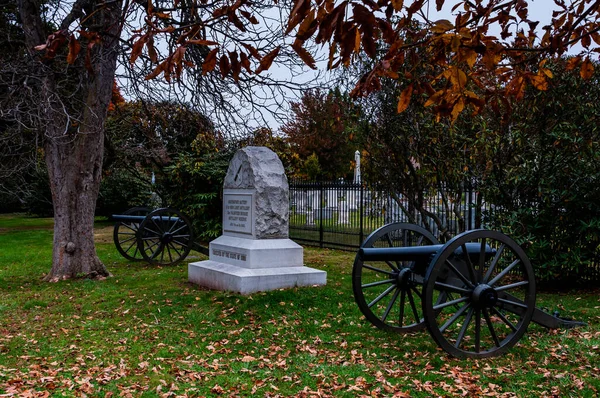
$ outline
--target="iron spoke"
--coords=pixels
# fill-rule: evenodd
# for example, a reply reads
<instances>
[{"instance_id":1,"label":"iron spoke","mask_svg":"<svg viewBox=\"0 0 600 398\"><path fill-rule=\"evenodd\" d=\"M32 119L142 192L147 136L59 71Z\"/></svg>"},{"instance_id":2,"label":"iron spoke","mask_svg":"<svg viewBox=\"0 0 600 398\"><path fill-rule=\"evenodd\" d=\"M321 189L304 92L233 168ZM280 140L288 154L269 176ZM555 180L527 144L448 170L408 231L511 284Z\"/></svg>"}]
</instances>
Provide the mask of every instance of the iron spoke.
<instances>
[{"instance_id":1,"label":"iron spoke","mask_svg":"<svg viewBox=\"0 0 600 398\"><path fill-rule=\"evenodd\" d=\"M516 265L520 263L521 259L517 259L507 267L489 282L488 285L492 286L493 287L496 282L497 282L509 273Z\"/></svg>"},{"instance_id":2,"label":"iron spoke","mask_svg":"<svg viewBox=\"0 0 600 398\"><path fill-rule=\"evenodd\" d=\"M162 236L162 232L157 232L153 230L146 226L144 228L144 232L148 232L148 231L155 235L156 236Z\"/></svg>"},{"instance_id":3,"label":"iron spoke","mask_svg":"<svg viewBox=\"0 0 600 398\"><path fill-rule=\"evenodd\" d=\"M500 347L500 342L497 336L492 322L491 321L489 314L486 308L483 308L483 314L487 324L488 328L496 346L496 347Z\"/></svg>"},{"instance_id":4,"label":"iron spoke","mask_svg":"<svg viewBox=\"0 0 600 398\"><path fill-rule=\"evenodd\" d=\"M131 248L135 245L137 248L137 242L135 239L129 246L126 250L125 248L125 252L128 253Z\"/></svg>"},{"instance_id":5,"label":"iron spoke","mask_svg":"<svg viewBox=\"0 0 600 398\"><path fill-rule=\"evenodd\" d=\"M415 322L418 323L420 322L420 318L415 304L414 299L410 290L408 290L407 293L412 311L414 316Z\"/></svg>"},{"instance_id":6,"label":"iron spoke","mask_svg":"<svg viewBox=\"0 0 600 398\"><path fill-rule=\"evenodd\" d=\"M500 317L500 319L514 331L518 330L517 329L507 318L494 307L490 308L493 310L496 315Z\"/></svg>"},{"instance_id":7,"label":"iron spoke","mask_svg":"<svg viewBox=\"0 0 600 398\"><path fill-rule=\"evenodd\" d=\"M523 303L507 300L503 298L498 298L498 302L501 302L507 304L512 305L525 309L529 308ZM508 308L504 308L506 309L510 311L510 309ZM512 310L511 312L513 312Z\"/></svg>"},{"instance_id":8,"label":"iron spoke","mask_svg":"<svg viewBox=\"0 0 600 398\"><path fill-rule=\"evenodd\" d=\"M448 284L441 282L437 282L436 280L435 285L435 287L442 287L446 290L448 290L452 291L456 293L466 294L470 293L470 291L466 289L458 287L458 286Z\"/></svg>"},{"instance_id":9,"label":"iron spoke","mask_svg":"<svg viewBox=\"0 0 600 398\"><path fill-rule=\"evenodd\" d=\"M390 262L386 260L387 261L385 261L388 266L393 270L395 271L399 271L399 268L395 266Z\"/></svg>"},{"instance_id":10,"label":"iron spoke","mask_svg":"<svg viewBox=\"0 0 600 398\"><path fill-rule=\"evenodd\" d=\"M517 282L512 284L506 285L496 288L494 289L497 291L503 291L512 289L516 287L527 285L529 284L529 281L520 281L522 282Z\"/></svg>"},{"instance_id":11,"label":"iron spoke","mask_svg":"<svg viewBox=\"0 0 600 398\"><path fill-rule=\"evenodd\" d=\"M406 299L406 291L402 289L401 290L401 295L399 319L399 326L401 327L403 326L404 310Z\"/></svg>"},{"instance_id":12,"label":"iron spoke","mask_svg":"<svg viewBox=\"0 0 600 398\"><path fill-rule=\"evenodd\" d=\"M474 266L473 265L465 244L462 244L461 246L463 253L464 258L465 256L465 261L470 278L471 281L476 282L477 282L477 278L475 274Z\"/></svg>"},{"instance_id":13,"label":"iron spoke","mask_svg":"<svg viewBox=\"0 0 600 398\"><path fill-rule=\"evenodd\" d=\"M490 264L490 265L487 272L483 279L483 283L489 283L486 281L488 281L492 274L495 269L496 266L505 247L505 244L501 244L501 245L498 249L494 258Z\"/></svg>"},{"instance_id":14,"label":"iron spoke","mask_svg":"<svg viewBox=\"0 0 600 398\"><path fill-rule=\"evenodd\" d=\"M470 299L468 298L470 297L460 297L460 298L453 300L445 302L444 303L433 306L433 310L439 310L456 304L464 302Z\"/></svg>"},{"instance_id":15,"label":"iron spoke","mask_svg":"<svg viewBox=\"0 0 600 398\"><path fill-rule=\"evenodd\" d=\"M445 263L450 269L452 272L456 274L463 283L472 288L474 288L474 287L473 283L466 278L449 260L446 260Z\"/></svg>"},{"instance_id":16,"label":"iron spoke","mask_svg":"<svg viewBox=\"0 0 600 398\"><path fill-rule=\"evenodd\" d=\"M184 223L182 226L174 231L169 231L173 234L175 234L184 229L188 226ZM176 223L174 223L174 226L178 224Z\"/></svg>"},{"instance_id":17,"label":"iron spoke","mask_svg":"<svg viewBox=\"0 0 600 398\"><path fill-rule=\"evenodd\" d=\"M119 243L125 243L136 239L135 236L135 234L130 234L128 235L133 235L133 237L122 240L119 240Z\"/></svg>"},{"instance_id":18,"label":"iron spoke","mask_svg":"<svg viewBox=\"0 0 600 398\"><path fill-rule=\"evenodd\" d=\"M381 319L383 323L386 320L393 306L393 305L397 299L400 289L397 288L385 311Z\"/></svg>"},{"instance_id":19,"label":"iron spoke","mask_svg":"<svg viewBox=\"0 0 600 398\"><path fill-rule=\"evenodd\" d=\"M388 288L370 303L368 305L369 309L370 308L377 303L383 298L389 294L395 287L397 286L393 285Z\"/></svg>"},{"instance_id":20,"label":"iron spoke","mask_svg":"<svg viewBox=\"0 0 600 398\"><path fill-rule=\"evenodd\" d=\"M130 224L132 225L122 223L121 226L125 227L129 229L135 233L139 228L139 224ZM130 233L126 233L124 234L128 234ZM135 227L135 228L133 227L134 225Z\"/></svg>"},{"instance_id":21,"label":"iron spoke","mask_svg":"<svg viewBox=\"0 0 600 398\"><path fill-rule=\"evenodd\" d=\"M481 313L479 308L477 308L475 312L475 352L478 353L480 352L481 340Z\"/></svg>"},{"instance_id":22,"label":"iron spoke","mask_svg":"<svg viewBox=\"0 0 600 398\"><path fill-rule=\"evenodd\" d=\"M455 347L458 348L464 337L466 331L470 323L474 312L474 308L472 307L471 307L468 312L465 318L464 322L458 335L455 343Z\"/></svg>"},{"instance_id":23,"label":"iron spoke","mask_svg":"<svg viewBox=\"0 0 600 398\"><path fill-rule=\"evenodd\" d=\"M179 257L182 257L182 255L172 243L172 242L167 245L170 245L171 249L172 249L176 252Z\"/></svg>"},{"instance_id":24,"label":"iron spoke","mask_svg":"<svg viewBox=\"0 0 600 398\"><path fill-rule=\"evenodd\" d=\"M447 320L445 324L439 329L442 333L458 319L467 309L471 307L471 303L467 303L457 311L451 318Z\"/></svg>"},{"instance_id":25,"label":"iron spoke","mask_svg":"<svg viewBox=\"0 0 600 398\"><path fill-rule=\"evenodd\" d=\"M161 226L156 223L155 217L152 217L151 219L153 223L159 231L161 231L162 232L158 235L162 235L164 232L164 230ZM162 225L162 216L159 217L160 219Z\"/></svg>"},{"instance_id":26,"label":"iron spoke","mask_svg":"<svg viewBox=\"0 0 600 398\"><path fill-rule=\"evenodd\" d=\"M173 239L172 242L176 243L183 247L187 247L188 245L188 243L182 242L178 241L180 240Z\"/></svg>"},{"instance_id":27,"label":"iron spoke","mask_svg":"<svg viewBox=\"0 0 600 398\"><path fill-rule=\"evenodd\" d=\"M386 280L385 280L374 282L369 283L361 285L362 288L365 288L377 286L381 285L395 282L395 279L388 279Z\"/></svg>"},{"instance_id":28,"label":"iron spoke","mask_svg":"<svg viewBox=\"0 0 600 398\"><path fill-rule=\"evenodd\" d=\"M485 254L486 242L486 238L483 238L481 244L479 261L477 273L478 279L480 282L483 278L483 270L485 262Z\"/></svg>"},{"instance_id":29,"label":"iron spoke","mask_svg":"<svg viewBox=\"0 0 600 398\"><path fill-rule=\"evenodd\" d=\"M363 268L366 268L371 270L377 272L391 276L395 276L394 275L393 273L389 271L385 271L371 266L366 264L363 264Z\"/></svg>"}]
</instances>

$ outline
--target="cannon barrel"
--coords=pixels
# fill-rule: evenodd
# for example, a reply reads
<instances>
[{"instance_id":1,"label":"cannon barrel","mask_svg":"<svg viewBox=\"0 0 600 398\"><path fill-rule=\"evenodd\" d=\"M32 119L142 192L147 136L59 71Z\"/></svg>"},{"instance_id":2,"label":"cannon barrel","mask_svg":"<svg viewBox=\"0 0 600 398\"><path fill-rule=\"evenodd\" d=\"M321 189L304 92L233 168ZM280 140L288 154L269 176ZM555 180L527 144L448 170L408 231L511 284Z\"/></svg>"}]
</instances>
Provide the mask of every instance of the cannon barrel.
<instances>
[{"instance_id":1,"label":"cannon barrel","mask_svg":"<svg viewBox=\"0 0 600 398\"><path fill-rule=\"evenodd\" d=\"M144 221L147 217L148 216L134 215L113 214L112 216L111 216L113 220L117 221L121 221L128 222L126 221L140 222ZM169 217L157 215L157 216L150 217L154 220L165 220L178 221L180 217Z\"/></svg>"},{"instance_id":2,"label":"cannon barrel","mask_svg":"<svg viewBox=\"0 0 600 398\"><path fill-rule=\"evenodd\" d=\"M357 255L364 261L429 261L431 257L444 247L444 245L439 244L435 245L418 246L396 247L372 248L360 248ZM477 243L466 243L466 250L471 258L478 256L481 250L481 245ZM486 257L495 254L496 251L487 244L485 250ZM455 252L457 256L462 254L462 248L460 246Z\"/></svg>"}]
</instances>

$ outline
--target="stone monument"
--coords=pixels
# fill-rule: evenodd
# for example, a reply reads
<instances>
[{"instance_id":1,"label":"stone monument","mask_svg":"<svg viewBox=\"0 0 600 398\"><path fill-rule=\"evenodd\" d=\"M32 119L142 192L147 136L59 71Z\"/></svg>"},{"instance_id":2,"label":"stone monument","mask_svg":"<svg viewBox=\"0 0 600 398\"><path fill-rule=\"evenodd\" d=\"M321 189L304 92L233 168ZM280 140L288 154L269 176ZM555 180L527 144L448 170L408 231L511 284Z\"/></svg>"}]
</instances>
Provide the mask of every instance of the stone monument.
<instances>
[{"instance_id":1,"label":"stone monument","mask_svg":"<svg viewBox=\"0 0 600 398\"><path fill-rule=\"evenodd\" d=\"M303 266L303 248L289 239L289 187L282 163L274 152L265 147L249 147L239 150L234 156L230 163L223 187L223 234L209 244L209 260L188 264L188 278L190 282L212 289L234 291L244 294L297 286L322 285L326 284L326 272Z\"/></svg>"}]
</instances>

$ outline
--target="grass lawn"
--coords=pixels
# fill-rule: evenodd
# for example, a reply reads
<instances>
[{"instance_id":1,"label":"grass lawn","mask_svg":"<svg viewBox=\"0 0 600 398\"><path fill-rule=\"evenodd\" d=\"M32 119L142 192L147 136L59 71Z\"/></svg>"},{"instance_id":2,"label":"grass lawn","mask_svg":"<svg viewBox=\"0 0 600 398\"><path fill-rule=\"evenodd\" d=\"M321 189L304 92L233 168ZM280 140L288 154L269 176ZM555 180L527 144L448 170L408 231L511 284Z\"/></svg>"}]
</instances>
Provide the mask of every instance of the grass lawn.
<instances>
[{"instance_id":1,"label":"grass lawn","mask_svg":"<svg viewBox=\"0 0 600 398\"><path fill-rule=\"evenodd\" d=\"M49 284L40 280L50 267L53 220L27 218L20 215L0 215L0 396L310 396L506 396L575 396L592 397L600 395L600 290L538 294L538 304L589 324L578 329L550 331L532 324L523 339L506 356L481 360L457 360L444 354L426 332L410 335L396 335L375 329L363 319L353 299L351 284L352 252L306 248L305 264L328 272L327 287L283 290L246 296L202 289L187 282L187 264L164 268L123 260L112 243L112 226L99 222L96 232L98 254L114 276L103 281L77 280ZM205 258L194 252L194 261Z\"/></svg>"}]
</instances>

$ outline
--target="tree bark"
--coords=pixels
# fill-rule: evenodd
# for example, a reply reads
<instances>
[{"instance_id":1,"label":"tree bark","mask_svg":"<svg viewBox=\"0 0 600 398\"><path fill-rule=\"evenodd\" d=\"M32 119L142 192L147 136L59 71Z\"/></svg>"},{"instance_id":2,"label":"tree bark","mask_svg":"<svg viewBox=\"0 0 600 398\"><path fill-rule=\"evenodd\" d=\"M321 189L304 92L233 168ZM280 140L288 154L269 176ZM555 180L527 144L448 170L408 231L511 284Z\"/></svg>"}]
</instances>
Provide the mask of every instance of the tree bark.
<instances>
[{"instance_id":1,"label":"tree bark","mask_svg":"<svg viewBox=\"0 0 600 398\"><path fill-rule=\"evenodd\" d=\"M97 256L94 241L94 215L101 179L104 142L104 126L114 82L122 18L121 1L103 2L92 0L78 0L76 5L87 9L88 18L82 27L88 31L97 33L102 40L89 48L82 38L82 50L77 65L65 67L65 73L57 73L56 69L32 50L33 57L44 71L41 80L39 106L40 128L45 129L45 159L49 174L54 210L54 233L52 269L45 279L51 281L80 277L96 278L111 275ZM44 38L39 8L34 0L17 0L29 50L40 43L40 38ZM89 56L89 65L84 65L83 58ZM55 58L52 62L65 62Z\"/></svg>"}]
</instances>

